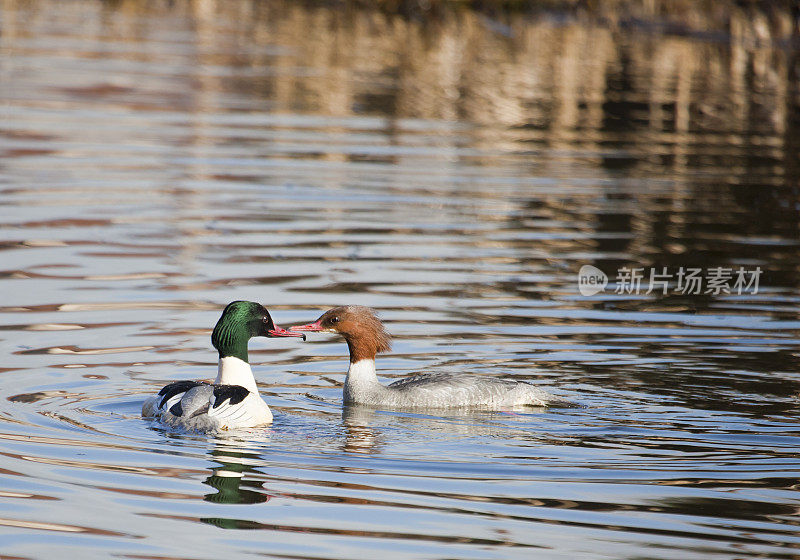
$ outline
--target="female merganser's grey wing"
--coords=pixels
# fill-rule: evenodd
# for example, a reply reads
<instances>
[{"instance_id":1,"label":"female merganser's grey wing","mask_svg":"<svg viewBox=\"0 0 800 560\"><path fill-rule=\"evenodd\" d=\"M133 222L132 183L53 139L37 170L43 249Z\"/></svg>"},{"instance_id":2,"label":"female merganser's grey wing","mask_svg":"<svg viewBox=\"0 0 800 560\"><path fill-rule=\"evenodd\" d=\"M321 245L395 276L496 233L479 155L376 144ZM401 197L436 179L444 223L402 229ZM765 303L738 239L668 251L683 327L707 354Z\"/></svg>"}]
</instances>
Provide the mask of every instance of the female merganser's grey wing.
<instances>
[{"instance_id":1,"label":"female merganser's grey wing","mask_svg":"<svg viewBox=\"0 0 800 560\"><path fill-rule=\"evenodd\" d=\"M477 407L500 408L524 406L544 406L553 401L553 396L529 383L493 377L447 373L432 373L412 376L395 382L386 387L396 395L400 404L431 407Z\"/></svg>"},{"instance_id":2,"label":"female merganser's grey wing","mask_svg":"<svg viewBox=\"0 0 800 560\"><path fill-rule=\"evenodd\" d=\"M412 375L389 384L388 387L398 390L406 390L412 387L419 387L428 388L438 385L445 385L449 386L467 388L486 383L508 388L515 386L518 382L500 378L458 374L446 372L438 372L436 373Z\"/></svg>"}]
</instances>

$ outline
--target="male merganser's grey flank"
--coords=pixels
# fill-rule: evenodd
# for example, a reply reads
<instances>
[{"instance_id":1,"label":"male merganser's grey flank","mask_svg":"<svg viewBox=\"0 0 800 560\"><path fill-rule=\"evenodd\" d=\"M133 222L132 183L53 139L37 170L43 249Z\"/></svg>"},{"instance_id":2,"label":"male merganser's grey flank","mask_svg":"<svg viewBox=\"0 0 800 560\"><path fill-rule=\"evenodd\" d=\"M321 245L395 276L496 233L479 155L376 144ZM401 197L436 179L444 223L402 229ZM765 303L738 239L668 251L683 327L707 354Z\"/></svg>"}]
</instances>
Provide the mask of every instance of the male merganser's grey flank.
<instances>
[{"instance_id":1,"label":"male merganser's grey flank","mask_svg":"<svg viewBox=\"0 0 800 560\"><path fill-rule=\"evenodd\" d=\"M420 374L400 380L385 386L378 381L375 368L376 353L390 351L391 340L383 325L372 309L362 306L351 305L330 309L311 324L290 327L290 331L323 332L337 333L343 336L349 347L350 363L344 385L344 403L397 408L475 408L501 410L528 406L567 405L572 404L526 382L487 377L449 373Z\"/></svg>"},{"instance_id":2,"label":"male merganser's grey flank","mask_svg":"<svg viewBox=\"0 0 800 560\"><path fill-rule=\"evenodd\" d=\"M305 335L288 331L275 325L268 311L260 303L245 301L234 301L226 306L212 333L212 343L219 353L218 374L213 384L199 381L177 381L164 386L158 394L147 399L142 406L142 417L157 419L170 426L191 430L208 431L255 427L271 423L273 416L268 406L260 396L248 360L248 340L254 336L275 337L301 337L305 340Z\"/></svg>"}]
</instances>

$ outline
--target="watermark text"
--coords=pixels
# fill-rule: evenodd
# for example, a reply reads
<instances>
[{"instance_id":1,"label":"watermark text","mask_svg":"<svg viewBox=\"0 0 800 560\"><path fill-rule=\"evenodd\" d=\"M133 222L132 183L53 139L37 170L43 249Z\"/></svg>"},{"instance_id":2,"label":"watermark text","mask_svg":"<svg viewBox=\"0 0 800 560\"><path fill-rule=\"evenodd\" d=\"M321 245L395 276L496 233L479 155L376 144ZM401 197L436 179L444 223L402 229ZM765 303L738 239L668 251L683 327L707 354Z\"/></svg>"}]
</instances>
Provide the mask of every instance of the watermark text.
<instances>
[{"instance_id":1,"label":"watermark text","mask_svg":"<svg viewBox=\"0 0 800 560\"><path fill-rule=\"evenodd\" d=\"M623 267L617 270L613 290L615 294L646 295L654 293L664 295L669 293L683 295L727 295L758 294L760 278L763 270L758 266L752 269L727 267L688 267L668 268ZM604 291L609 282L608 276L600 269L591 265L583 265L578 273L578 289L583 296L590 296Z\"/></svg>"}]
</instances>

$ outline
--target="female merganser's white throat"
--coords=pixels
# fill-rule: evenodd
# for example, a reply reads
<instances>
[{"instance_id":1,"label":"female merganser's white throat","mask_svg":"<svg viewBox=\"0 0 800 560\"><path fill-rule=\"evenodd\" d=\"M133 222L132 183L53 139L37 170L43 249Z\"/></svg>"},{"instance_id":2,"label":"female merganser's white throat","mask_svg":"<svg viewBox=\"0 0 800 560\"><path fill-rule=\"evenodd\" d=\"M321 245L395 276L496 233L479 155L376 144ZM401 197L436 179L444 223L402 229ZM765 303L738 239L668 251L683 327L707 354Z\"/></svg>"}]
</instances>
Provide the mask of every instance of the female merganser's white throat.
<instances>
[{"instance_id":1,"label":"female merganser's white throat","mask_svg":"<svg viewBox=\"0 0 800 560\"><path fill-rule=\"evenodd\" d=\"M213 384L197 381L179 381L171 383L162 388L157 395L149 398L143 403L142 416L148 418L155 418L170 426L193 430L208 431L255 427L271 423L273 417L269 408L260 396L249 364L247 347L249 339L255 336L274 337L306 337L302 334L290 332L275 325L268 311L256 302L236 301L229 304L223 312L212 333L212 343L219 353L218 374Z\"/></svg>"},{"instance_id":2,"label":"female merganser's white throat","mask_svg":"<svg viewBox=\"0 0 800 560\"><path fill-rule=\"evenodd\" d=\"M311 324L290 327L290 331L326 332L337 333L343 336L348 345L350 354L350 364L344 384L344 403L399 408L463 408L468 407L499 410L529 406L539 407L551 404L566 405L571 404L561 398L550 394L526 382L495 378L447 373L422 374L403 379L384 387L378 380L375 368L376 353L390 351L391 339L380 320L370 308L359 306L343 306L330 309Z\"/></svg>"}]
</instances>

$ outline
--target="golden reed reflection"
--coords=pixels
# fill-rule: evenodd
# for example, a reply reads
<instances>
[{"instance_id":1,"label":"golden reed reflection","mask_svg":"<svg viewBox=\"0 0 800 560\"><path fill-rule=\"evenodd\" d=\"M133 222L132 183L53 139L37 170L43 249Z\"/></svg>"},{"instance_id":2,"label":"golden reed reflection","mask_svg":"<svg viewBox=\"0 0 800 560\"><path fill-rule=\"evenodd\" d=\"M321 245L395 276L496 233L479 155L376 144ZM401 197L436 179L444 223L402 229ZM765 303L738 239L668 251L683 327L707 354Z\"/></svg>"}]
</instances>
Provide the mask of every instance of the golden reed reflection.
<instances>
[{"instance_id":1,"label":"golden reed reflection","mask_svg":"<svg viewBox=\"0 0 800 560\"><path fill-rule=\"evenodd\" d=\"M397 119L426 119L426 143L453 149L454 158L469 157L472 164L496 165L512 155L518 172L548 177L601 179L606 171L622 168L630 178L661 176L670 183L668 196L656 200L647 188L632 195L636 208L625 227L635 234L628 250L642 263L653 245L667 247L671 254L691 253L696 223L684 223L709 197L714 209L729 205L725 212L753 214L742 221L752 224L773 224L777 212L798 202L796 194L775 192L776 203L753 204L752 198L768 195L724 192L708 197L706 174L713 173L716 185L794 186L800 177L800 80L800 50L789 48L800 39L790 3L758 4L649 1L588 3L576 11L571 3L548 2L546 13L529 6L524 10L488 14L456 4L441 4L421 17L405 17L403 2L380 9L357 3L198 0L53 3L4 0L0 39L9 59L28 52L25 40L48 35L55 14L76 24L69 30L82 40L59 43L58 52L79 59L120 58L137 62L132 74L95 72L87 83L57 90L73 103L116 103L133 110L183 111L189 117L191 134L177 141L198 149L251 141L242 130L223 140L211 115L241 111L278 115L317 114L332 117L376 116L390 144L408 143L414 127L397 125ZM346 161L364 157L324 142L318 152L302 151L302 158ZM558 188L537 196L540 212L562 213L565 205ZM292 125L275 120L271 146L294 143ZM325 131L346 141L357 121L327 121ZM185 172L197 178L216 177L205 157L197 157ZM656 239L652 224L667 209L666 240ZM571 155L565 170L558 157L525 157L542 149ZM179 195L181 206L201 204L185 193ZM36 106L53 102L35 98L14 102ZM392 154L412 166L417 156ZM585 222L602 229L591 210ZM456 123L474 125L462 136ZM466 144L474 151L468 156L457 150ZM797 218L788 218L790 229L797 229ZM605 249L592 240L586 248ZM432 123L445 121L437 134ZM134 78L142 71L152 79ZM491 188L481 196L496 197Z\"/></svg>"},{"instance_id":2,"label":"golden reed reflection","mask_svg":"<svg viewBox=\"0 0 800 560\"><path fill-rule=\"evenodd\" d=\"M474 165L497 166L514 177L555 179L543 190L523 185L495 211L482 213L480 220L508 221L508 228L530 229L538 220L585 225L583 238L568 232L531 241L507 240L534 271L539 256L573 252L614 255L637 263L690 266L692 261L741 264L741 258L763 258L761 245L725 245L707 222L710 213L736 236L795 239L800 231L797 184L800 179L800 52L795 10L790 3L678 2L651 0L573 4L548 2L546 12L525 3L516 11L479 11L454 2L408 18L401 2L383 10L360 3L207 0L76 2L1 0L0 44L10 61L23 68L27 56L45 56L49 50L68 60L84 61L85 83L70 82L60 64L42 72L13 102L14 109L95 106L123 108L146 126L149 141L164 127L160 112L188 123L189 134L166 138L193 153L182 173L195 179L224 180L208 153L250 147L236 164L245 169L248 159L294 157L329 160L388 159L410 169L427 157L425 148L435 147L439 159L426 165L420 176L431 170L447 175L446 154ZM181 225L183 262L190 263L203 248L197 240L209 231ZM203 196L181 189L171 191L177 207L203 209ZM418 192L464 191L464 184L441 187L424 177ZM476 185L471 196L497 201L497 187ZM794 285L798 274L788 266L771 284ZM346 146L376 141L383 151L366 155ZM797 261L797 253L772 248L776 262ZM180 286L205 289L232 282L228 278ZM606 176L631 178L635 183L603 185ZM94 62L114 60L116 72L106 72ZM336 170L325 168L325 180L336 185ZM350 211L330 206L323 211L338 217ZM581 193L581 180L602 187ZM69 311L92 304L66 304L60 310ZM80 225L31 222L36 227ZM70 40L47 39L68 32ZM415 154L393 148L416 147Z\"/></svg>"},{"instance_id":3,"label":"golden reed reflection","mask_svg":"<svg viewBox=\"0 0 800 560\"><path fill-rule=\"evenodd\" d=\"M723 120L731 131L752 130L754 111L763 130L779 137L787 128L787 110L797 89L793 68L797 53L785 47L798 39L790 2L762 6L721 3L651 1L590 3L575 12L571 3L550 2L548 13L514 12L492 17L458 4L445 4L430 17L405 17L399 13L351 4L206 0L163 2L121 0L113 3L75 2L57 7L64 17L85 22L76 32L98 39L137 43L156 37L176 20L162 17L169 14L183 21L197 66L195 75L185 77L193 84L177 108L200 112L219 108L219 93L240 90L262 95L277 111L313 111L336 116L370 113L398 117L469 121L494 126L530 126L548 131L553 142L583 140L590 143L601 140L576 131L603 129L608 105L617 101L621 90L611 87L613 80L632 80L641 109L637 117L655 132L679 136L705 120ZM16 41L34 35L57 3L3 0L3 42L13 56ZM87 84L86 94L96 98L114 97L127 88ZM157 51L127 52L126 57L151 62L165 55ZM233 77L218 71L221 66L240 69ZM59 50L86 49L86 45L66 43Z\"/></svg>"}]
</instances>

